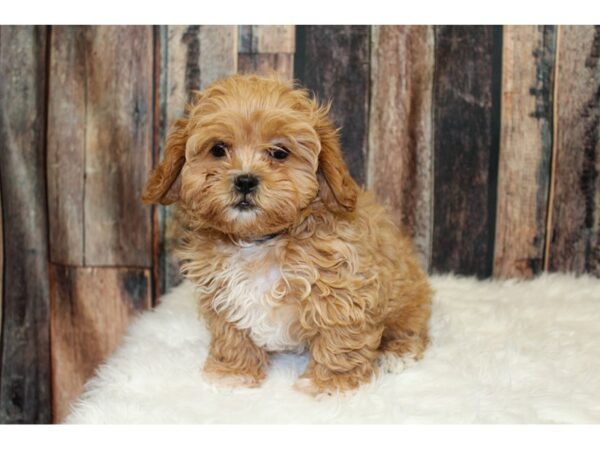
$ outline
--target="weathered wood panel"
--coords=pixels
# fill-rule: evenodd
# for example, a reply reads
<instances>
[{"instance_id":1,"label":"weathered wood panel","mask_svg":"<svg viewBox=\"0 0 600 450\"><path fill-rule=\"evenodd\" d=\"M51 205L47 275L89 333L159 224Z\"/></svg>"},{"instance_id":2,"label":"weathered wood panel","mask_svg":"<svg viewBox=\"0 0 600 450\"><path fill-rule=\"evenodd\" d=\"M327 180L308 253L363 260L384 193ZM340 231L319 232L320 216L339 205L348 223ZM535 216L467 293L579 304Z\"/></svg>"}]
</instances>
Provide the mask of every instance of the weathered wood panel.
<instances>
[{"instance_id":1,"label":"weathered wood panel","mask_svg":"<svg viewBox=\"0 0 600 450\"><path fill-rule=\"evenodd\" d=\"M170 124L184 113L185 106L189 99L191 90L203 89L218 79L237 72L238 38L236 26L161 26L159 30L160 45L158 49L160 64L160 75L157 98L159 102L160 120L155 160L162 158L165 140ZM179 283L181 279L177 259L172 255L173 235L171 207L155 208L159 230L157 237L159 241L155 264L159 267L160 281L160 291L164 292Z\"/></svg>"},{"instance_id":2,"label":"weathered wood panel","mask_svg":"<svg viewBox=\"0 0 600 450\"><path fill-rule=\"evenodd\" d=\"M86 27L74 26L54 26L51 33L48 105L47 160L48 172L48 203L50 234L50 257L53 262L72 265L84 265L85 223L84 218L86 123L86 55L88 51Z\"/></svg>"},{"instance_id":3,"label":"weathered wood panel","mask_svg":"<svg viewBox=\"0 0 600 450\"><path fill-rule=\"evenodd\" d=\"M88 28L88 46L85 63L87 75L86 86L86 142L85 165L86 180L85 191L85 265L112 265L150 267L152 263L151 248L151 212L139 200L148 173L152 165L152 28L148 26L99 26Z\"/></svg>"},{"instance_id":4,"label":"weathered wood panel","mask_svg":"<svg viewBox=\"0 0 600 450\"><path fill-rule=\"evenodd\" d=\"M439 272L453 272L484 277L492 274L497 163L499 140L499 109L501 61L501 28L489 26L436 26L434 94L434 215L432 250L432 269Z\"/></svg>"},{"instance_id":5,"label":"weathered wood panel","mask_svg":"<svg viewBox=\"0 0 600 450\"><path fill-rule=\"evenodd\" d=\"M431 249L432 201L432 169L433 149L431 108L434 54L433 49L433 28L429 26L373 26L371 34L371 95L369 119L368 187L373 190L381 203L386 206L397 224L402 225L412 237L424 267L428 269Z\"/></svg>"},{"instance_id":6,"label":"weathered wood panel","mask_svg":"<svg viewBox=\"0 0 600 450\"><path fill-rule=\"evenodd\" d=\"M238 59L238 67L240 73L248 73L264 75L268 76L275 72L285 80L290 80L293 78L294 54L244 54L240 53Z\"/></svg>"},{"instance_id":7,"label":"weathered wood panel","mask_svg":"<svg viewBox=\"0 0 600 450\"><path fill-rule=\"evenodd\" d=\"M293 79L293 66L295 47L295 26L268 26L264 25L258 26L249 25L239 27L239 43L238 70L242 73L250 73L269 74L274 71L284 79Z\"/></svg>"},{"instance_id":8,"label":"weathered wood panel","mask_svg":"<svg viewBox=\"0 0 600 450\"><path fill-rule=\"evenodd\" d=\"M598 175L600 166L600 26L561 26L559 30L557 87L556 92L556 139L554 159L554 191L551 200L551 220L549 227L551 234L546 265L551 271L588 272L600 277L600 179Z\"/></svg>"},{"instance_id":9,"label":"weathered wood panel","mask_svg":"<svg viewBox=\"0 0 600 450\"><path fill-rule=\"evenodd\" d=\"M47 27L19 26L1 26L0 31L0 174L4 223L4 276L3 307L4 311L1 355L0 406L0 423L45 423L51 421L50 396L50 379L47 240L48 233L45 178L44 142Z\"/></svg>"},{"instance_id":10,"label":"weathered wood panel","mask_svg":"<svg viewBox=\"0 0 600 450\"><path fill-rule=\"evenodd\" d=\"M183 113L186 102L190 99L190 91L203 89L213 82L225 76L235 73L237 66L237 26L205 26L193 25L191 26L169 26L161 27L161 31L166 37L165 46L166 66L162 68L165 72L167 86L166 99L167 126Z\"/></svg>"},{"instance_id":11,"label":"weathered wood panel","mask_svg":"<svg viewBox=\"0 0 600 450\"><path fill-rule=\"evenodd\" d=\"M152 27L119 26L67 27L53 28L51 51L48 133L48 174L52 260L63 264L97 266L110 265L151 266L151 212L141 204L139 197L152 161Z\"/></svg>"},{"instance_id":12,"label":"weathered wood panel","mask_svg":"<svg viewBox=\"0 0 600 450\"><path fill-rule=\"evenodd\" d=\"M503 36L503 57L501 131L501 144L499 162L497 214L494 259L494 275L501 277L530 277L540 272L543 268L552 140L553 75L556 49L556 26L505 26Z\"/></svg>"},{"instance_id":13,"label":"weathered wood panel","mask_svg":"<svg viewBox=\"0 0 600 450\"><path fill-rule=\"evenodd\" d=\"M344 157L352 175L360 185L365 185L366 179L367 142L369 86L369 52L370 26L318 26L297 26L294 76L306 87L314 91L322 101L333 100L331 116L336 125L341 128L341 141Z\"/></svg>"},{"instance_id":14,"label":"weathered wood panel","mask_svg":"<svg viewBox=\"0 0 600 450\"><path fill-rule=\"evenodd\" d=\"M2 201L1 184L0 186L0 347L1 349L2 337L2 328L3 300L3 288L4 266L4 257L3 234L3 224L2 205ZM0 379L2 375L2 371L1 362L0 363Z\"/></svg>"},{"instance_id":15,"label":"weathered wood panel","mask_svg":"<svg viewBox=\"0 0 600 450\"><path fill-rule=\"evenodd\" d=\"M287 25L243 25L239 27L239 53L295 53L295 27Z\"/></svg>"},{"instance_id":16,"label":"weathered wood panel","mask_svg":"<svg viewBox=\"0 0 600 450\"><path fill-rule=\"evenodd\" d=\"M52 401L55 422L60 422L68 415L70 403L79 395L86 380L91 377L98 366L118 345L131 320L137 313L150 307L151 303L151 288L150 271L146 269L108 268L84 268L68 267L52 264L50 268L51 326L52 352Z\"/></svg>"}]
</instances>

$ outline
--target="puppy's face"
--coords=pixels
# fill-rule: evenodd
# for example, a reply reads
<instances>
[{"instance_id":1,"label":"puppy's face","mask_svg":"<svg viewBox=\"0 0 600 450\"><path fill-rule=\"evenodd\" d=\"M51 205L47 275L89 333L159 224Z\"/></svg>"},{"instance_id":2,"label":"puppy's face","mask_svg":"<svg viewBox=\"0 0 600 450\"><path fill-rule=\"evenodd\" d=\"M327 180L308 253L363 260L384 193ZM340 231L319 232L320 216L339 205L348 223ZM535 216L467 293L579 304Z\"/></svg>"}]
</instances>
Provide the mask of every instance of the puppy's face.
<instances>
[{"instance_id":1,"label":"puppy's face","mask_svg":"<svg viewBox=\"0 0 600 450\"><path fill-rule=\"evenodd\" d=\"M339 212L353 209L356 198L356 187L341 157L336 133L328 119L326 108L321 108L301 90L295 90L279 81L253 76L236 76L221 81L198 94L196 103L189 109L188 117L177 121L167 141L165 160L152 173L144 193L144 201L166 203L179 200L184 204L186 212L203 225L240 238L255 238L283 230L295 222L299 213L318 197L332 210Z\"/></svg>"},{"instance_id":2,"label":"puppy's face","mask_svg":"<svg viewBox=\"0 0 600 450\"><path fill-rule=\"evenodd\" d=\"M258 94L254 88L235 95L225 91L222 95L203 99L198 108L194 108L185 153L185 162L182 171L181 199L190 211L211 226L226 233L244 237L264 235L282 230L292 223L300 210L304 208L316 197L318 190L317 172L320 147L319 140L308 115L294 110L287 96L271 98Z\"/></svg>"}]
</instances>

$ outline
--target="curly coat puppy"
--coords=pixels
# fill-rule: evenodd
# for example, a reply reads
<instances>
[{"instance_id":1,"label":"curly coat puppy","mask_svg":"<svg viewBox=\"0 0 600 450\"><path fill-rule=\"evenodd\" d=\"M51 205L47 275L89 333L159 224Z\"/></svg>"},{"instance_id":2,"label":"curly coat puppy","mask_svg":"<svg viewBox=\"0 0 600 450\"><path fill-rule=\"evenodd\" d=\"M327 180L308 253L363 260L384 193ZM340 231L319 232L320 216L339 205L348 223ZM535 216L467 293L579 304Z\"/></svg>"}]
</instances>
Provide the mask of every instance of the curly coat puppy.
<instances>
[{"instance_id":1,"label":"curly coat puppy","mask_svg":"<svg viewBox=\"0 0 600 450\"><path fill-rule=\"evenodd\" d=\"M377 371L380 357L420 357L426 347L431 291L426 277L416 261L411 243L403 236L371 194L360 189L350 175L342 157L337 132L328 117L328 107L320 105L305 92L275 79L237 75L217 82L202 92L197 92L184 117L175 122L167 141L164 160L152 171L142 198L146 203L178 203L179 241L178 256L183 260L182 273L196 284L201 311L213 336L203 373L215 380L254 387L264 380L270 352L309 350L312 359L296 387L311 394L350 390L369 380Z\"/></svg>"}]
</instances>

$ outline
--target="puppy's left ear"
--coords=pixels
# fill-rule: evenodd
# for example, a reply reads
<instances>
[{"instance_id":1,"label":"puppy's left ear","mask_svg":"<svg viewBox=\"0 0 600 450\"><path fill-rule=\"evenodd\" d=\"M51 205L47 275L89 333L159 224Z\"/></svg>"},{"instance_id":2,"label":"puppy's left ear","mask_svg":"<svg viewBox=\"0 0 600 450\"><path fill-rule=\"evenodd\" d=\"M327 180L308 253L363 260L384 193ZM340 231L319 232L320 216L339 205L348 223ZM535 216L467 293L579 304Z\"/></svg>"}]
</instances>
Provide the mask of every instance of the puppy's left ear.
<instances>
[{"instance_id":1,"label":"puppy's left ear","mask_svg":"<svg viewBox=\"0 0 600 450\"><path fill-rule=\"evenodd\" d=\"M179 118L173 125L166 142L164 159L151 172L142 194L142 201L147 204L161 204L165 205L173 203L179 200L179 191L181 186L180 173L185 161L185 151L187 139L186 128L188 121L186 118Z\"/></svg>"},{"instance_id":2,"label":"puppy's left ear","mask_svg":"<svg viewBox=\"0 0 600 450\"><path fill-rule=\"evenodd\" d=\"M317 174L319 182L319 196L329 210L336 213L351 212L355 210L358 193L358 186L351 176L342 156L338 134L328 116L329 106L319 107L317 123L315 129L319 137L321 145L321 151L319 155L319 166Z\"/></svg>"}]
</instances>

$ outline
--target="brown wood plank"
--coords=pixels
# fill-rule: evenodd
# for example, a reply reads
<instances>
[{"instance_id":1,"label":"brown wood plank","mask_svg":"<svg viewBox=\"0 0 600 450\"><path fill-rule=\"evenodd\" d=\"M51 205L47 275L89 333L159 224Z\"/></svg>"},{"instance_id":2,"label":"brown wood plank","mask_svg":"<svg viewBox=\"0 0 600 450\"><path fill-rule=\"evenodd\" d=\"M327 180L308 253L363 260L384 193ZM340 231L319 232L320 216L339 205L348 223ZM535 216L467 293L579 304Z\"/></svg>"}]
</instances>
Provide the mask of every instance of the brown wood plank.
<instances>
[{"instance_id":1,"label":"brown wood plank","mask_svg":"<svg viewBox=\"0 0 600 450\"><path fill-rule=\"evenodd\" d=\"M264 75L270 75L274 72L280 76L285 80L291 80L293 76L293 54L240 54L238 58L238 69L240 73L248 73Z\"/></svg>"},{"instance_id":2,"label":"brown wood plank","mask_svg":"<svg viewBox=\"0 0 600 450\"><path fill-rule=\"evenodd\" d=\"M49 86L48 99L47 168L49 221L50 231L50 257L53 262L72 265L84 265L84 225L86 106L86 79L87 27L77 26L54 26L51 33Z\"/></svg>"},{"instance_id":3,"label":"brown wood plank","mask_svg":"<svg viewBox=\"0 0 600 450\"><path fill-rule=\"evenodd\" d=\"M435 40L434 111L434 217L432 247L432 269L439 272L453 272L484 277L492 274L495 217L497 164L499 141L499 114L501 59L501 27L485 26L436 26Z\"/></svg>"},{"instance_id":4,"label":"brown wood plank","mask_svg":"<svg viewBox=\"0 0 600 450\"><path fill-rule=\"evenodd\" d=\"M295 53L295 27L287 25L258 25L253 27L252 26L255 46L252 52L261 53Z\"/></svg>"},{"instance_id":5,"label":"brown wood plank","mask_svg":"<svg viewBox=\"0 0 600 450\"><path fill-rule=\"evenodd\" d=\"M158 50L160 57L160 75L158 96L160 116L160 126L156 159L162 158L165 140L169 125L184 113L185 104L189 100L191 91L205 88L214 81L237 72L238 43L237 26L161 26L159 30L160 46ZM159 268L161 293L180 283L181 278L177 261L172 254L173 239L172 234L173 230L171 208L162 206L155 209L159 226L156 262Z\"/></svg>"},{"instance_id":6,"label":"brown wood plank","mask_svg":"<svg viewBox=\"0 0 600 450\"><path fill-rule=\"evenodd\" d=\"M373 26L371 34L371 91L369 132L368 187L374 191L378 199L389 211L397 224L402 226L412 236L423 266L428 269L431 249L433 141L432 136L432 88L434 60L433 45L433 26Z\"/></svg>"},{"instance_id":7,"label":"brown wood plank","mask_svg":"<svg viewBox=\"0 0 600 450\"><path fill-rule=\"evenodd\" d=\"M152 59L153 53L152 28L148 26L94 26L87 29L85 68L86 76L85 196L84 200L85 216L85 264L89 266L102 265L114 265L148 267L152 265L151 246L151 211L139 201L141 192L152 164Z\"/></svg>"},{"instance_id":8,"label":"brown wood plank","mask_svg":"<svg viewBox=\"0 0 600 450\"><path fill-rule=\"evenodd\" d=\"M239 27L239 53L247 54L256 53L295 53L295 27L287 25L243 25Z\"/></svg>"},{"instance_id":9,"label":"brown wood plank","mask_svg":"<svg viewBox=\"0 0 600 450\"><path fill-rule=\"evenodd\" d=\"M295 26L270 26L262 25L260 26L239 26L239 44L238 69L240 73L255 73L265 75L269 75L275 72L284 79L289 80L293 79L295 43Z\"/></svg>"},{"instance_id":10,"label":"brown wood plank","mask_svg":"<svg viewBox=\"0 0 600 450\"><path fill-rule=\"evenodd\" d=\"M54 421L60 423L68 413L71 402L79 395L86 380L91 377L99 364L103 362L118 345L130 322L136 314L151 307L151 290L150 271L146 269L112 268L89 268L69 267L51 264L50 270L51 324L52 354L52 382Z\"/></svg>"},{"instance_id":11,"label":"brown wood plank","mask_svg":"<svg viewBox=\"0 0 600 450\"><path fill-rule=\"evenodd\" d=\"M600 165L600 26L560 26L559 30L558 49L558 66L556 96L556 128L554 190L551 200L549 229L551 234L546 264L551 271L588 272L600 277L600 179L599 175Z\"/></svg>"},{"instance_id":12,"label":"brown wood plank","mask_svg":"<svg viewBox=\"0 0 600 450\"><path fill-rule=\"evenodd\" d=\"M163 50L166 58L164 70L166 87L166 114L165 121L167 126L183 114L185 105L190 98L190 91L195 90L200 90L219 79L237 72L237 26L207 26L193 25L191 26L169 26L161 27L161 32L165 38Z\"/></svg>"},{"instance_id":13,"label":"brown wood plank","mask_svg":"<svg viewBox=\"0 0 600 450\"><path fill-rule=\"evenodd\" d=\"M344 157L352 175L359 184L364 185L366 180L369 80L369 55L370 27L366 26L297 26L294 77L300 81L302 85L314 91L318 97L324 101L331 99L333 103L331 113L334 123L341 128L341 141Z\"/></svg>"},{"instance_id":14,"label":"brown wood plank","mask_svg":"<svg viewBox=\"0 0 600 450\"><path fill-rule=\"evenodd\" d=\"M47 210L46 200L44 143L46 72L47 27L27 26L1 26L0 34L0 177L4 223L4 244L3 329L0 368L0 423L46 423L51 421L49 336Z\"/></svg>"},{"instance_id":15,"label":"brown wood plank","mask_svg":"<svg viewBox=\"0 0 600 450\"><path fill-rule=\"evenodd\" d=\"M3 233L3 222L2 203L2 199L1 184L0 187L0 349L1 349L3 325L2 317L3 311L3 289L4 267L4 256ZM0 362L0 379L2 375L1 359Z\"/></svg>"},{"instance_id":16,"label":"brown wood plank","mask_svg":"<svg viewBox=\"0 0 600 450\"><path fill-rule=\"evenodd\" d=\"M498 182L498 195L494 260L494 275L500 277L530 277L540 272L543 268L550 169L552 149L552 117L553 75L556 50L556 26L505 26L503 32L503 55L501 137Z\"/></svg>"}]
</instances>

